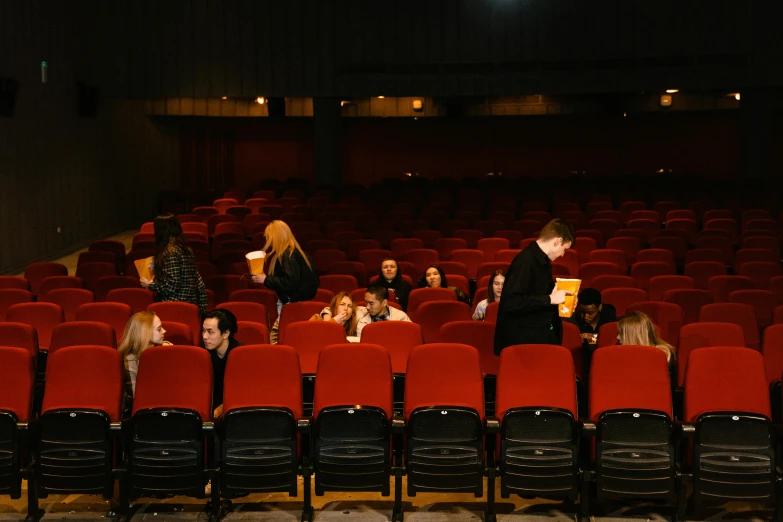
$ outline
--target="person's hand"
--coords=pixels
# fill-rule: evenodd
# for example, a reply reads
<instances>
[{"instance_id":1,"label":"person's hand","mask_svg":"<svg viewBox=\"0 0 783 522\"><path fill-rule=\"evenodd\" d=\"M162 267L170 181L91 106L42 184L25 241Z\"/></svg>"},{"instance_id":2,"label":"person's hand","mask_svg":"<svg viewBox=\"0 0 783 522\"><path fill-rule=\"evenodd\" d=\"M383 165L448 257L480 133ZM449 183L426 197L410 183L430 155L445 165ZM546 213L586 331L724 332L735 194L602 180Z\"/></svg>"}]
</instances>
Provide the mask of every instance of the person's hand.
<instances>
[{"instance_id":1,"label":"person's hand","mask_svg":"<svg viewBox=\"0 0 783 522\"><path fill-rule=\"evenodd\" d=\"M564 303L566 298L567 292L563 290L558 290L556 289L552 291L549 297L552 305L558 305Z\"/></svg>"},{"instance_id":2,"label":"person's hand","mask_svg":"<svg viewBox=\"0 0 783 522\"><path fill-rule=\"evenodd\" d=\"M480 312L476 311L478 312L475 312L474 317L475 320L483 320L485 316L484 313Z\"/></svg>"},{"instance_id":3,"label":"person's hand","mask_svg":"<svg viewBox=\"0 0 783 522\"><path fill-rule=\"evenodd\" d=\"M216 408L214 409L213 416L215 418L222 416L223 410L223 404L221 404Z\"/></svg>"},{"instance_id":4,"label":"person's hand","mask_svg":"<svg viewBox=\"0 0 783 522\"><path fill-rule=\"evenodd\" d=\"M251 278L253 282L263 285L266 279L266 275L264 274L260 274L256 275L252 275Z\"/></svg>"},{"instance_id":5,"label":"person's hand","mask_svg":"<svg viewBox=\"0 0 783 522\"><path fill-rule=\"evenodd\" d=\"M140 284L143 288L148 289L149 289L150 284L152 283L151 281L147 279L142 277L141 279L140 277Z\"/></svg>"},{"instance_id":6,"label":"person's hand","mask_svg":"<svg viewBox=\"0 0 783 522\"><path fill-rule=\"evenodd\" d=\"M335 322L341 325L345 322L348 317L347 313L346 312L342 312L333 317L334 322Z\"/></svg>"}]
</instances>

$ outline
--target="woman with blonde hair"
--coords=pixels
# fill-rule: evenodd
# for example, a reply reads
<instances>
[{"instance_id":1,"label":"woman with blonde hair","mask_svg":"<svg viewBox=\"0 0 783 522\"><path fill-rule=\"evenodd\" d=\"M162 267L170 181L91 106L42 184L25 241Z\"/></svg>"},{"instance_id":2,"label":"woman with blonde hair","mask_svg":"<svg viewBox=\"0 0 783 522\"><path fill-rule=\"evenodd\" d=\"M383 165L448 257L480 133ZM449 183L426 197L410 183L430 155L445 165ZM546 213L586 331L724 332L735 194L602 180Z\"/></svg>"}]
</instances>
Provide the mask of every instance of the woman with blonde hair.
<instances>
[{"instance_id":1,"label":"woman with blonde hair","mask_svg":"<svg viewBox=\"0 0 783 522\"><path fill-rule=\"evenodd\" d=\"M275 292L278 298L278 318L270 333L270 341L276 343L280 314L284 305L294 302L306 301L315 297L319 284L319 277L315 272L313 260L304 251L296 240L290 228L284 221L274 220L266 227L264 234L266 241L263 249L268 259L266 274L253 275L252 280Z\"/></svg>"},{"instance_id":2,"label":"woman with blonde hair","mask_svg":"<svg viewBox=\"0 0 783 522\"><path fill-rule=\"evenodd\" d=\"M153 311L142 311L133 315L126 325L122 339L118 349L124 360L127 374L130 381L130 396L135 395L135 386L141 354L148 348L152 346L168 345L172 344L164 340L165 330L160 319Z\"/></svg>"},{"instance_id":3,"label":"woman with blonde hair","mask_svg":"<svg viewBox=\"0 0 783 522\"><path fill-rule=\"evenodd\" d=\"M318 314L313 315L309 320L314 320L331 321L341 325L345 331L346 337L352 337L357 336L357 316L354 312L355 304L352 296L348 293L343 291L334 296L329 307L326 307Z\"/></svg>"},{"instance_id":4,"label":"woman with blonde hair","mask_svg":"<svg viewBox=\"0 0 783 522\"><path fill-rule=\"evenodd\" d=\"M622 345L636 345L656 347L665 353L669 366L670 376L674 375L676 355L675 348L664 340L658 337L654 324L650 318L644 313L637 311L633 311L625 314L617 323L617 344ZM672 380L673 384L678 381Z\"/></svg>"}]
</instances>

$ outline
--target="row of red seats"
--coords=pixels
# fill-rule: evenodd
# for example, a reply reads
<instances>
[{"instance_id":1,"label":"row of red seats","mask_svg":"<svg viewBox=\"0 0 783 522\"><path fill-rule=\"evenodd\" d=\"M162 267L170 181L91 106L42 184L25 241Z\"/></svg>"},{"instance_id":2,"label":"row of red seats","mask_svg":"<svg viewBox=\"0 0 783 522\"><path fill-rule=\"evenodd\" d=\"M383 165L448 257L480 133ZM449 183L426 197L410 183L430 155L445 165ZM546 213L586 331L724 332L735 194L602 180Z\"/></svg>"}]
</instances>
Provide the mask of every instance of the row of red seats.
<instances>
[{"instance_id":1,"label":"row of red seats","mask_svg":"<svg viewBox=\"0 0 783 522\"><path fill-rule=\"evenodd\" d=\"M38 495L89 492L111 498L115 479L122 481L119 512L126 513L132 498L170 494L204 498L204 484L211 479L211 517L217 517L221 499L281 490L297 497L299 471L303 476L304 519L312 520L311 479L317 496L329 491L391 493L391 478L395 483L393 519L402 519L402 474L407 474L407 492L471 492L482 498L487 476L486 519L495 519L495 480L500 477L501 496L542 497L581 503L581 515L590 516L591 485L599 511L607 499L648 502L655 499L675 507L678 518L685 519L686 482L691 482L693 506L698 513L710 500L772 503L777 498L775 433L761 355L750 350L720 346L693 352L685 381L684 423L675 423L667 365L663 353L651 347L608 347L597 351L593 359L589 418L578 420L575 371L568 350L548 345L513 346L502 353L497 382L497 417L485 415L482 371L477 350L459 343L416 346L408 357L403 415L393 414L392 367L388 352L380 346L339 344L323 348L317 363L312 417L303 416L302 373L295 349L284 346L248 346L235 349L227 363L222 417L212 421L212 371L208 352L191 347L150 347L139 370L131 419L121 422L123 380L119 353L106 347L78 346L61 349L50 358L41 416L33 419L34 365L28 351L0 347L0 425L10 458L1 461L11 497L20 498L22 478L28 478L28 512L38 514ZM71 433L91 433L90 440L74 445Z\"/></svg>"}]
</instances>

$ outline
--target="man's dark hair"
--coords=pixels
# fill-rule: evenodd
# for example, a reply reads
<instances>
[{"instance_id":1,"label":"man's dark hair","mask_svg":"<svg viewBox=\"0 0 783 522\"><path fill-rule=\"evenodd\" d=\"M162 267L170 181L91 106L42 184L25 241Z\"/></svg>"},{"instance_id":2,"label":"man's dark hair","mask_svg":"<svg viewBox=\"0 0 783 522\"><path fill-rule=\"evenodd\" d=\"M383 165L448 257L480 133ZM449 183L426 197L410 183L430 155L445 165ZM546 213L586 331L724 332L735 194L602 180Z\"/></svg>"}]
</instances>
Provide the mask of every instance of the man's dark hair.
<instances>
[{"instance_id":1,"label":"man's dark hair","mask_svg":"<svg viewBox=\"0 0 783 522\"><path fill-rule=\"evenodd\" d=\"M204 320L215 318L218 322L218 328L221 334L222 333L229 330L229 339L232 339L238 329L237 320L234 314L230 310L217 308L209 312L204 316Z\"/></svg>"},{"instance_id":2,"label":"man's dark hair","mask_svg":"<svg viewBox=\"0 0 783 522\"><path fill-rule=\"evenodd\" d=\"M570 223L560 218L556 218L547 223L541 230L538 239L546 241L557 238L561 238L564 243L569 243L574 244L575 240L574 228Z\"/></svg>"},{"instance_id":3,"label":"man's dark hair","mask_svg":"<svg viewBox=\"0 0 783 522\"><path fill-rule=\"evenodd\" d=\"M386 287L376 284L373 284L367 288L366 293L372 294L374 296L381 302L388 299L389 295L388 290Z\"/></svg>"},{"instance_id":4,"label":"man's dark hair","mask_svg":"<svg viewBox=\"0 0 783 522\"><path fill-rule=\"evenodd\" d=\"M591 305L600 306L602 303L602 296L600 291L596 289L592 288L584 288L578 295L578 303L582 305Z\"/></svg>"}]
</instances>

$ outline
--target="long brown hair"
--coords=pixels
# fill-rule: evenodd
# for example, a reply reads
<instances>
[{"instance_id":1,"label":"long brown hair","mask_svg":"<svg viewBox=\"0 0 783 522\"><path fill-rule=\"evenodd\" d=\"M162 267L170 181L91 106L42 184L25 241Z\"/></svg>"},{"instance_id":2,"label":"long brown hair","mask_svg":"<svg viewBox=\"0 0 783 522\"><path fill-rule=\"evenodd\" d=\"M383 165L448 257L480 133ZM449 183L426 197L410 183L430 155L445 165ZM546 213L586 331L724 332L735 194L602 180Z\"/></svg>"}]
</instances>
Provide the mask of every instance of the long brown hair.
<instances>
[{"instance_id":1,"label":"long brown hair","mask_svg":"<svg viewBox=\"0 0 783 522\"><path fill-rule=\"evenodd\" d=\"M121 342L117 349L124 358L132 354L137 360L140 356L142 351L151 346L153 335L153 325L156 314L150 311L142 311L133 315L126 325Z\"/></svg>"},{"instance_id":2,"label":"long brown hair","mask_svg":"<svg viewBox=\"0 0 783 522\"><path fill-rule=\"evenodd\" d=\"M335 295L331 301L329 309L333 318L336 314L337 306L339 305L344 297L348 297L352 304L352 311L351 316L348 321L344 322L342 326L343 326L346 332L346 336L356 336L357 328L357 311L355 308L355 302L350 293L344 292L340 292Z\"/></svg>"},{"instance_id":3,"label":"long brown hair","mask_svg":"<svg viewBox=\"0 0 783 522\"><path fill-rule=\"evenodd\" d=\"M280 257L284 255L291 255L295 249L302 255L308 267L312 270L312 267L308 258L301 247L296 240L290 228L285 222L278 220L274 220L269 223L265 229L264 234L266 242L263 248L267 253L269 258L268 275L274 275L275 266Z\"/></svg>"},{"instance_id":4,"label":"long brown hair","mask_svg":"<svg viewBox=\"0 0 783 522\"><path fill-rule=\"evenodd\" d=\"M665 341L657 336L653 322L646 314L638 311L632 311L623 316L618 322L617 326L618 332L618 339L622 345L638 345L655 347L661 350L666 354L667 360L673 360L675 356L675 351L673 347Z\"/></svg>"},{"instance_id":5,"label":"long brown hair","mask_svg":"<svg viewBox=\"0 0 783 522\"><path fill-rule=\"evenodd\" d=\"M165 255L179 249L185 252L190 250L184 237L181 225L177 219L173 214L158 215L154 220L154 228L156 252L155 259L155 267L159 266L161 258Z\"/></svg>"},{"instance_id":6,"label":"long brown hair","mask_svg":"<svg viewBox=\"0 0 783 522\"><path fill-rule=\"evenodd\" d=\"M488 284L487 297L487 302L488 304L496 301L494 290L494 283L497 276L503 276L505 279L505 272L502 270L495 270L489 280Z\"/></svg>"}]
</instances>

